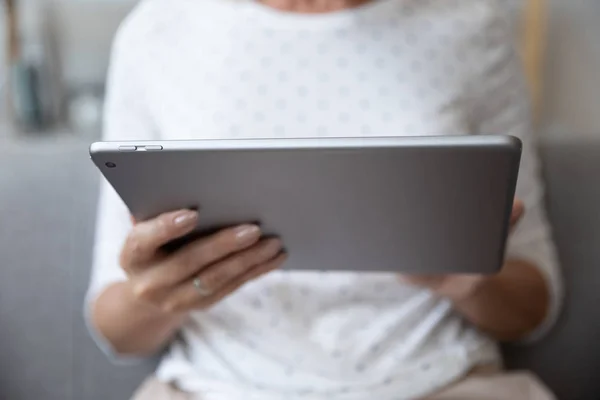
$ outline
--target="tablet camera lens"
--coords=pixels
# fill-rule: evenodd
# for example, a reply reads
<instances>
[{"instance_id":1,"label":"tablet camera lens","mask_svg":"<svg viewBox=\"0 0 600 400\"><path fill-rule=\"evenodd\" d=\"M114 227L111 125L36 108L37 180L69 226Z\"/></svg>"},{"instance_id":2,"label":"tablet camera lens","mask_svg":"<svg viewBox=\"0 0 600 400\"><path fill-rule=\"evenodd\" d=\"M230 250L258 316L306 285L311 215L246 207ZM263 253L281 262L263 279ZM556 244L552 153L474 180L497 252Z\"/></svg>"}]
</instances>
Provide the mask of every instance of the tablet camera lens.
<instances>
[{"instance_id":1,"label":"tablet camera lens","mask_svg":"<svg viewBox=\"0 0 600 400\"><path fill-rule=\"evenodd\" d=\"M116 166L116 164L112 162L106 162L105 165L107 168L115 168Z\"/></svg>"}]
</instances>

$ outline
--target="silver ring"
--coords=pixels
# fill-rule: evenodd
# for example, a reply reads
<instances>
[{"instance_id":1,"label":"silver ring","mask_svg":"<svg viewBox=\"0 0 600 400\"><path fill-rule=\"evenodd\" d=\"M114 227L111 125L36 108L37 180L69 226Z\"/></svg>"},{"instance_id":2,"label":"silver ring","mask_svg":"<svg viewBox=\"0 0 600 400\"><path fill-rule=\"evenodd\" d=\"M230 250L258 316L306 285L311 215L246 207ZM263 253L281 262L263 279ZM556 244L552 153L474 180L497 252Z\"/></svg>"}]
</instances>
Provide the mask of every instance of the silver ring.
<instances>
[{"instance_id":1,"label":"silver ring","mask_svg":"<svg viewBox=\"0 0 600 400\"><path fill-rule=\"evenodd\" d=\"M205 286L202 281L199 277L196 277L193 281L193 286L202 297L208 296L212 294L212 291Z\"/></svg>"}]
</instances>

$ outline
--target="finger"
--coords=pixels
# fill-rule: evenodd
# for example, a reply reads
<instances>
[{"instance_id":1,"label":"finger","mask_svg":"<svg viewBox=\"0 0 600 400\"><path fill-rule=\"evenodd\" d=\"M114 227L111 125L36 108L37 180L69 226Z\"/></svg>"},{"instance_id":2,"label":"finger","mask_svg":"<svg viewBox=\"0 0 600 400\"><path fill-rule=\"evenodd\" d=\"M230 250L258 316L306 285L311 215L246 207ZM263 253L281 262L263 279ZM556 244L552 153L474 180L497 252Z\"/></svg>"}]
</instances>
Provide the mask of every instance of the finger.
<instances>
[{"instance_id":1,"label":"finger","mask_svg":"<svg viewBox=\"0 0 600 400\"><path fill-rule=\"evenodd\" d=\"M213 295L208 297L199 296L196 302L191 306L195 309L205 309L217 303L236 291L247 283L256 279L272 271L280 268L284 264L288 257L287 253L280 253L277 257L270 261L260 265L248 271L244 274L226 285Z\"/></svg>"},{"instance_id":2,"label":"finger","mask_svg":"<svg viewBox=\"0 0 600 400\"><path fill-rule=\"evenodd\" d=\"M198 218L198 212L190 210L182 210L163 214L156 218L147 221L136 223L127 238L121 253L121 266L126 269L131 269L131 268L144 263L155 257L157 250L162 246L173 240L185 235L193 231L197 224Z\"/></svg>"},{"instance_id":3,"label":"finger","mask_svg":"<svg viewBox=\"0 0 600 400\"><path fill-rule=\"evenodd\" d=\"M275 258L281 252L282 244L279 239L274 238L265 240L249 249L234 255L205 269L198 275L181 283L174 289L173 294L169 296L169 306L181 309L185 309L197 302L199 297L206 297L218 292L224 287L258 265L264 264ZM199 288L195 283L195 281L201 283Z\"/></svg>"},{"instance_id":4,"label":"finger","mask_svg":"<svg viewBox=\"0 0 600 400\"><path fill-rule=\"evenodd\" d=\"M523 215L525 210L523 202L517 199L513 202L513 207L511 212L510 223L510 227L513 228L519 222Z\"/></svg>"},{"instance_id":5,"label":"finger","mask_svg":"<svg viewBox=\"0 0 600 400\"><path fill-rule=\"evenodd\" d=\"M230 281L241 275L250 269L256 266L264 263L272 259L279 254L282 249L282 243L280 239L276 238L264 240L253 247L245 251L232 256L225 260L209 267L200 273L196 278L199 278L205 290L212 292L216 292Z\"/></svg>"},{"instance_id":6,"label":"finger","mask_svg":"<svg viewBox=\"0 0 600 400\"><path fill-rule=\"evenodd\" d=\"M168 296L175 286L184 282L211 264L224 258L229 254L241 251L254 245L260 238L261 233L258 227L250 225L244 225L239 227L225 230L211 236L189 244L167 259L161 261L154 267L146 268L136 281L135 290L139 297L157 301Z\"/></svg>"},{"instance_id":7,"label":"finger","mask_svg":"<svg viewBox=\"0 0 600 400\"><path fill-rule=\"evenodd\" d=\"M425 288L433 290L439 286L447 277L444 275L399 275L399 281L403 284Z\"/></svg>"},{"instance_id":8,"label":"finger","mask_svg":"<svg viewBox=\"0 0 600 400\"><path fill-rule=\"evenodd\" d=\"M242 225L237 227L223 230L209 237L201 239L185 247L171 257L168 262L161 267L162 270L166 270L168 273L161 271L165 277L169 278L169 284L173 285L186 280L195 275L205 268L234 254L249 248L256 244L260 240L261 234L260 228L255 225Z\"/></svg>"}]
</instances>

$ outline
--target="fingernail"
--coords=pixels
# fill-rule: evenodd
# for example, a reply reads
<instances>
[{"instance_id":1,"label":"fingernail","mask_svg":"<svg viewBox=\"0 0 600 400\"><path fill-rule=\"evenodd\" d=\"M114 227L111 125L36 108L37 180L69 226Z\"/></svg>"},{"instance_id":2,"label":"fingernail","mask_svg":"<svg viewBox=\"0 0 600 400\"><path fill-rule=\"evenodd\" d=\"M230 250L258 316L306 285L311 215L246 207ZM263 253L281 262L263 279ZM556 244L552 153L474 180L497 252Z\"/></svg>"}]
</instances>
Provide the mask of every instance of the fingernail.
<instances>
[{"instance_id":1,"label":"fingernail","mask_svg":"<svg viewBox=\"0 0 600 400\"><path fill-rule=\"evenodd\" d=\"M187 210L179 213L174 217L173 221L176 226L181 227L190 225L195 224L195 223L197 219L198 213L194 211Z\"/></svg>"},{"instance_id":2,"label":"fingernail","mask_svg":"<svg viewBox=\"0 0 600 400\"><path fill-rule=\"evenodd\" d=\"M238 243L243 244L249 241L257 239L260 235L260 228L255 225L243 225L235 228L234 232Z\"/></svg>"}]
</instances>

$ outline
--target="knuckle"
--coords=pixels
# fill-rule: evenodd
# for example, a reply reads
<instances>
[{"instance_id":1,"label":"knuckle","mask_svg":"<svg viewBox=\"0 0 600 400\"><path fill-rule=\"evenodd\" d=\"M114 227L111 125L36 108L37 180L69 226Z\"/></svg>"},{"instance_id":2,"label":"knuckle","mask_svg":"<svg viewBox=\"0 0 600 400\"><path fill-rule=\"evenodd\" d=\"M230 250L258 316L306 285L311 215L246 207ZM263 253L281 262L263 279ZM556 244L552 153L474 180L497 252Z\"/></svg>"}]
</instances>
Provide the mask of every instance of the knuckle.
<instances>
[{"instance_id":1,"label":"knuckle","mask_svg":"<svg viewBox=\"0 0 600 400\"><path fill-rule=\"evenodd\" d=\"M161 304L161 310L166 313L174 313L178 312L183 311L184 307L181 303L177 301L169 300Z\"/></svg>"},{"instance_id":2,"label":"knuckle","mask_svg":"<svg viewBox=\"0 0 600 400\"><path fill-rule=\"evenodd\" d=\"M151 300L154 296L156 290L154 286L150 284L141 282L134 285L133 288L133 294L136 299L144 300L146 301Z\"/></svg>"},{"instance_id":3,"label":"knuckle","mask_svg":"<svg viewBox=\"0 0 600 400\"><path fill-rule=\"evenodd\" d=\"M143 251L141 242L138 236L132 233L127 238L125 244L121 253L121 265L127 266L131 264L133 260L140 258Z\"/></svg>"},{"instance_id":4,"label":"knuckle","mask_svg":"<svg viewBox=\"0 0 600 400\"><path fill-rule=\"evenodd\" d=\"M164 215L156 219L156 222L154 226L153 233L154 235L162 238L167 237L170 235L172 228L172 224L170 219L168 215Z\"/></svg>"}]
</instances>

